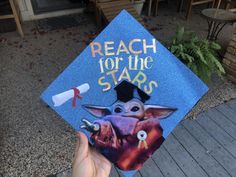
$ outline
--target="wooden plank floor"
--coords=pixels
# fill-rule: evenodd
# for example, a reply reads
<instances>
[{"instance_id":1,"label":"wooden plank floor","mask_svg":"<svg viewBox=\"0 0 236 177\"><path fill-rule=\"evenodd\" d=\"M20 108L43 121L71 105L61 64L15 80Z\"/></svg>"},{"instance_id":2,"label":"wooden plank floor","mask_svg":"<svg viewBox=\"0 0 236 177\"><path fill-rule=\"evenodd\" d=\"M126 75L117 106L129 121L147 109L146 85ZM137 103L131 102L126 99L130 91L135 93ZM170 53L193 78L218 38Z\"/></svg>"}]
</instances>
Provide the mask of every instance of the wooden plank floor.
<instances>
[{"instance_id":1,"label":"wooden plank floor","mask_svg":"<svg viewBox=\"0 0 236 177\"><path fill-rule=\"evenodd\" d=\"M211 109L201 114L194 120L183 120L168 137L161 147L152 157L152 158L147 161L142 169L136 173L135 177L236 177L236 99L235 99ZM118 170L113 167L110 177L124 177Z\"/></svg>"},{"instance_id":2,"label":"wooden plank floor","mask_svg":"<svg viewBox=\"0 0 236 177\"><path fill-rule=\"evenodd\" d=\"M236 177L236 100L232 100L228 102L211 109L199 115L196 120L183 120L168 137L161 147L152 157L151 159L146 162L144 166L136 175L136 177ZM110 177L117 177L114 175L110 175Z\"/></svg>"}]
</instances>

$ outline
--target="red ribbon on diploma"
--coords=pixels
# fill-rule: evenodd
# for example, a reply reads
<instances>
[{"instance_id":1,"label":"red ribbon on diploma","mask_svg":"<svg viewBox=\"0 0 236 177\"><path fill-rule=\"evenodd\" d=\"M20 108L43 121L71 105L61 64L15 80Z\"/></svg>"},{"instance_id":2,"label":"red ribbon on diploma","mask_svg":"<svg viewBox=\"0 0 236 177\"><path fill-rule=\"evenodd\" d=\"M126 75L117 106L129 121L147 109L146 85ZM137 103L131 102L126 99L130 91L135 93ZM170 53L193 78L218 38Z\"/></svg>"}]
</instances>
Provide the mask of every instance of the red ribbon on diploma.
<instances>
[{"instance_id":1,"label":"red ribbon on diploma","mask_svg":"<svg viewBox=\"0 0 236 177\"><path fill-rule=\"evenodd\" d=\"M72 103L72 107L75 108L76 106L76 98L81 99L83 98L80 96L80 90L76 88L72 88L74 92L74 95Z\"/></svg>"}]
</instances>

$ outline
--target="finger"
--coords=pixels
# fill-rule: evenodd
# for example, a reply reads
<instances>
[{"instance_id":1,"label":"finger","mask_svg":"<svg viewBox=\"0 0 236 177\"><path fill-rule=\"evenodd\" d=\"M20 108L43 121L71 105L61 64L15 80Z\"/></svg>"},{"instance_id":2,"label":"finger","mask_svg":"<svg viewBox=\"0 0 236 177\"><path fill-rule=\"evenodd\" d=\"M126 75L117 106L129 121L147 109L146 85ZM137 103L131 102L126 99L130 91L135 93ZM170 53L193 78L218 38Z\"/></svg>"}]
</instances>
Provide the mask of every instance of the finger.
<instances>
[{"instance_id":1,"label":"finger","mask_svg":"<svg viewBox=\"0 0 236 177\"><path fill-rule=\"evenodd\" d=\"M78 156L78 152L80 144L80 136L78 131L76 135L77 139L76 146L75 148L74 155L72 163L74 164L77 157Z\"/></svg>"},{"instance_id":2,"label":"finger","mask_svg":"<svg viewBox=\"0 0 236 177\"><path fill-rule=\"evenodd\" d=\"M80 136L79 132L77 132L76 137L77 137L77 141L75 151L75 155L74 156L76 157L78 153L77 153L79 149L80 143Z\"/></svg>"},{"instance_id":3,"label":"finger","mask_svg":"<svg viewBox=\"0 0 236 177\"><path fill-rule=\"evenodd\" d=\"M107 169L104 169L103 165L104 164L100 165L98 171L97 169L96 177L108 177L111 171L111 168Z\"/></svg>"},{"instance_id":4,"label":"finger","mask_svg":"<svg viewBox=\"0 0 236 177\"><path fill-rule=\"evenodd\" d=\"M78 134L78 138L76 150L75 155L76 153L74 163L76 163L76 164L81 162L82 160L88 156L88 141L87 137L84 133L80 132Z\"/></svg>"},{"instance_id":5,"label":"finger","mask_svg":"<svg viewBox=\"0 0 236 177\"><path fill-rule=\"evenodd\" d=\"M78 152L77 150L78 154L84 154L88 152L88 139L86 135L82 132L79 132L79 143Z\"/></svg>"},{"instance_id":6,"label":"finger","mask_svg":"<svg viewBox=\"0 0 236 177\"><path fill-rule=\"evenodd\" d=\"M90 150L90 151L94 161L97 162L95 163L99 165L97 166L101 166L105 171L110 171L111 167L111 165L110 161L105 158L107 157L105 157L97 151L95 151L97 150L93 148L91 149ZM103 165L100 164L102 163Z\"/></svg>"},{"instance_id":7,"label":"finger","mask_svg":"<svg viewBox=\"0 0 236 177\"><path fill-rule=\"evenodd\" d=\"M94 148L91 148L90 150L92 155L100 160L102 160L102 161L107 163L110 161L107 160L105 156L104 156Z\"/></svg>"}]
</instances>

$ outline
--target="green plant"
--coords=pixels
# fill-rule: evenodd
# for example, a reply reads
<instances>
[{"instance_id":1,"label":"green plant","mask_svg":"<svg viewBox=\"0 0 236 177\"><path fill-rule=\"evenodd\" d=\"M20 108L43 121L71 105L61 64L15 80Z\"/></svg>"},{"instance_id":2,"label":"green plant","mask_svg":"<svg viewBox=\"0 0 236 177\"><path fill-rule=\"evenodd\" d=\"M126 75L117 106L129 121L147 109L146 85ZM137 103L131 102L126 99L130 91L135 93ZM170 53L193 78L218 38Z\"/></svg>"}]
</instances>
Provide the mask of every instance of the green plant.
<instances>
[{"instance_id":1,"label":"green plant","mask_svg":"<svg viewBox=\"0 0 236 177\"><path fill-rule=\"evenodd\" d=\"M182 27L177 30L172 42L169 47L170 51L177 57L185 64L197 75L204 81L208 83L209 82L211 81L211 77L213 73L217 73L220 76L225 73L224 69L218 59L218 56L217 51L221 49L220 45L214 42L209 41L205 39L199 39L195 33L189 31L185 31L184 27Z\"/></svg>"}]
</instances>

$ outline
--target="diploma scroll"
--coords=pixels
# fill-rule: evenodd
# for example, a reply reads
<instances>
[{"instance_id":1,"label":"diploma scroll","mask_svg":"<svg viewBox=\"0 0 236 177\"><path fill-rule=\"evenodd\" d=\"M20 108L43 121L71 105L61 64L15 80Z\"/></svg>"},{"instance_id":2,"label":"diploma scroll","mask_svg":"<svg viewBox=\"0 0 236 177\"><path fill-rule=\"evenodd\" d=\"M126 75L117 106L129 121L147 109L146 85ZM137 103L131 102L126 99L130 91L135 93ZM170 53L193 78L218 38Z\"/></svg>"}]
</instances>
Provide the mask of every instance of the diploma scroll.
<instances>
[{"instance_id":1,"label":"diploma scroll","mask_svg":"<svg viewBox=\"0 0 236 177\"><path fill-rule=\"evenodd\" d=\"M53 102L55 107L56 107L60 106L66 102L70 99L74 97L74 91L75 90L71 89L70 90L63 92L53 96L52 97ZM86 93L90 88L89 84L88 83L84 83L86 84L83 84L77 87L75 87L79 90L80 94Z\"/></svg>"}]
</instances>

